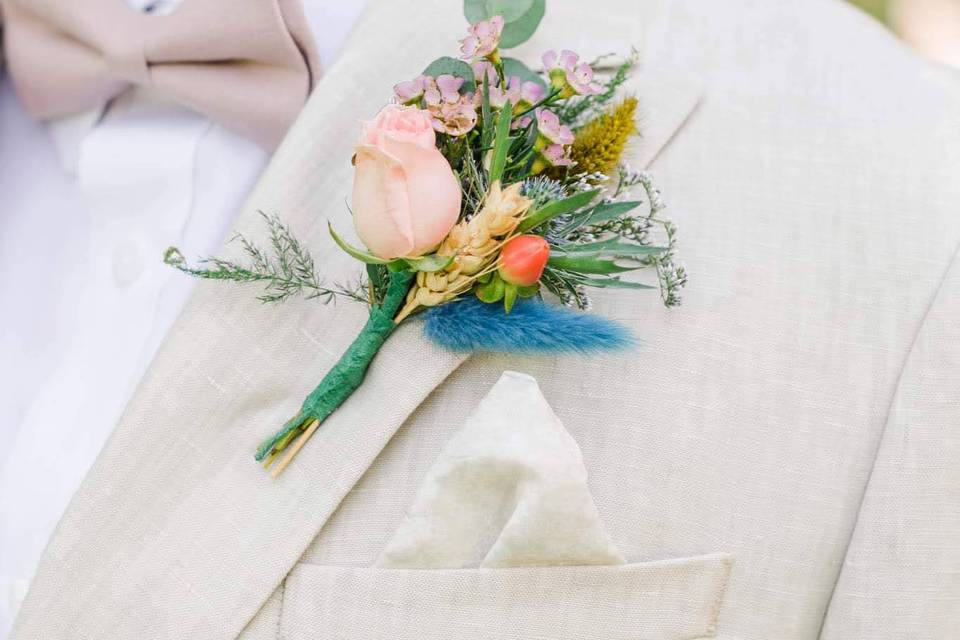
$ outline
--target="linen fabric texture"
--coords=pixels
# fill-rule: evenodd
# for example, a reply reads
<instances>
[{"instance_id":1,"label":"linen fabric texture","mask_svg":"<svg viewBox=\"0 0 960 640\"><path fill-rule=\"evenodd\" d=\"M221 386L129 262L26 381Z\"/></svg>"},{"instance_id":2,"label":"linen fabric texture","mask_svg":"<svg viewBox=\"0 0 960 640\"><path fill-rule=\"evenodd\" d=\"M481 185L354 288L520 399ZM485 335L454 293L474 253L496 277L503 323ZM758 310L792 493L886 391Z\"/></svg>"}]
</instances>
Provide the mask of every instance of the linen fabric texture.
<instances>
[{"instance_id":1,"label":"linen fabric texture","mask_svg":"<svg viewBox=\"0 0 960 640\"><path fill-rule=\"evenodd\" d=\"M400 327L375 360L362 387L328 420L277 482L250 461L259 439L285 421L358 332L365 309L294 301L280 310L258 304L249 289L203 283L178 322L51 540L12 637L17 640L57 638L299 638L336 616L351 622L346 638L377 638L382 617L397 616L406 630L422 615L428 637L824 639L948 638L960 624L960 506L955 473L960 380L954 318L960 317L960 273L953 264L960 237L960 124L957 86L851 7L827 0L794 3L783 0L605 0L583 5L553 0L536 36L512 55L533 61L543 49L567 46L586 57L638 46L641 74L628 88L641 99L643 137L630 152L634 168L648 167L667 198L691 281L680 310L664 310L654 295L595 294L596 311L631 326L643 342L636 350L605 357L459 356L427 343L416 322ZM441 450L503 370L529 373L581 450L598 516L627 566L411 570L375 567ZM414 4L375 2L300 116L237 220L236 230L255 237L263 232L256 210L277 211L309 242L330 280L350 278L358 268L327 239L326 219L348 230L349 159L360 119L376 112L396 81L415 76L431 59L448 54L464 24L457 3L428 0ZM528 612L503 623L511 605Z\"/></svg>"}]
</instances>

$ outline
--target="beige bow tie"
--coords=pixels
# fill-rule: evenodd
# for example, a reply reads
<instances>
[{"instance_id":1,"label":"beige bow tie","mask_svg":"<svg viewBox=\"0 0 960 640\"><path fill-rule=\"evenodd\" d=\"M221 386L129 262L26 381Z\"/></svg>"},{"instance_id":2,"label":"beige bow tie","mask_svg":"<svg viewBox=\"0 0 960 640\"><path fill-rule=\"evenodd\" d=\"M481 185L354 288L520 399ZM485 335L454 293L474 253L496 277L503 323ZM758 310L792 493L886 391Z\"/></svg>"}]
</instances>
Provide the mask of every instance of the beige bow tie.
<instances>
[{"instance_id":1,"label":"beige bow tie","mask_svg":"<svg viewBox=\"0 0 960 640\"><path fill-rule=\"evenodd\" d=\"M119 0L1 0L7 62L17 93L31 116L42 119L67 115L100 104L134 85L149 86L273 150L302 107L319 72L315 46L298 0L187 0L171 15L159 16L136 12Z\"/></svg>"}]
</instances>

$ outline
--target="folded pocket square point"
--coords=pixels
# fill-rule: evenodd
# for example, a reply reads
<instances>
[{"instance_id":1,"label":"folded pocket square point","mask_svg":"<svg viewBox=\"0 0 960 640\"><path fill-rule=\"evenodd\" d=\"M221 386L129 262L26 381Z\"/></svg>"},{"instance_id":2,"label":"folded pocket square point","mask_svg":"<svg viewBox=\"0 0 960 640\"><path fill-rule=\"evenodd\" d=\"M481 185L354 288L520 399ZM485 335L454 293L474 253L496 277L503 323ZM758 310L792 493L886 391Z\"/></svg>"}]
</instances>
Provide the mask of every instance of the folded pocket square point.
<instances>
[{"instance_id":1,"label":"folded pocket square point","mask_svg":"<svg viewBox=\"0 0 960 640\"><path fill-rule=\"evenodd\" d=\"M543 396L534 377L507 370L467 419L463 428L448 442L426 477L407 516L381 555L377 566L404 568L437 568L620 564L625 560L607 536L587 486L587 477L580 451Z\"/></svg>"}]
</instances>

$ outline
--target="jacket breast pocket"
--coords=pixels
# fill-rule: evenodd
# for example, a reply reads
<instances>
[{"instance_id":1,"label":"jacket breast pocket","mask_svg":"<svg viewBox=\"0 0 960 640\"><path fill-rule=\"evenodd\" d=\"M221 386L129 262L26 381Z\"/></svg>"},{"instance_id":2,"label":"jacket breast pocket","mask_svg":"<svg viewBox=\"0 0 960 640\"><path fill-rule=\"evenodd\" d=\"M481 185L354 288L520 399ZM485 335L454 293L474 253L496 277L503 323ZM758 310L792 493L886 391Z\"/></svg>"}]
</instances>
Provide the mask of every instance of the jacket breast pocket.
<instances>
[{"instance_id":1,"label":"jacket breast pocket","mask_svg":"<svg viewBox=\"0 0 960 640\"><path fill-rule=\"evenodd\" d=\"M694 557L622 565L506 568L502 569L422 569L347 568L300 564L287 577L280 620L280 637L290 640L493 640L497 639L524 640L689 640L712 637L731 565L729 554L713 554Z\"/></svg>"}]
</instances>

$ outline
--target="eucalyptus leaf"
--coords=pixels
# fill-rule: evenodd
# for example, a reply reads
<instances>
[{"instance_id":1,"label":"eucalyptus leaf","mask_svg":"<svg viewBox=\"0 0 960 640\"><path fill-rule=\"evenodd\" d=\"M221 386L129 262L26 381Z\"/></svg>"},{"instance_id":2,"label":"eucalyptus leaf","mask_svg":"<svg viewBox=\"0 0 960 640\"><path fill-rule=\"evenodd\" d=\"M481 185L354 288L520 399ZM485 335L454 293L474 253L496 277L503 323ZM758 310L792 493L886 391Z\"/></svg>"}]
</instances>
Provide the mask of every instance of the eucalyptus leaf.
<instances>
[{"instance_id":1,"label":"eucalyptus leaf","mask_svg":"<svg viewBox=\"0 0 960 640\"><path fill-rule=\"evenodd\" d=\"M335 231L331 223L328 222L328 230L335 243L350 256L367 264L386 264L390 261L377 257L369 253L356 248L350 245L339 236Z\"/></svg>"},{"instance_id":2,"label":"eucalyptus leaf","mask_svg":"<svg viewBox=\"0 0 960 640\"><path fill-rule=\"evenodd\" d=\"M537 29L545 13L545 0L534 0L531 7L518 19L506 22L501 36L500 47L506 49L516 47L529 39Z\"/></svg>"},{"instance_id":3,"label":"eucalyptus leaf","mask_svg":"<svg viewBox=\"0 0 960 640\"><path fill-rule=\"evenodd\" d=\"M545 89L547 88L545 80L538 74L533 71L525 64L518 59L507 57L502 58L505 77L518 76L524 82L531 81L536 83Z\"/></svg>"},{"instance_id":4,"label":"eucalyptus leaf","mask_svg":"<svg viewBox=\"0 0 960 640\"><path fill-rule=\"evenodd\" d=\"M436 59L432 62L424 69L423 74L434 77L446 74L452 75L465 79L460 91L463 93L473 92L476 88L474 72L469 64L462 60L447 56Z\"/></svg>"},{"instance_id":5,"label":"eucalyptus leaf","mask_svg":"<svg viewBox=\"0 0 960 640\"><path fill-rule=\"evenodd\" d=\"M500 42L500 47L505 49L515 47L529 39L536 30L545 13L546 4L545 0L464 0L464 13L468 21L472 24L488 19L496 15L502 16L505 23Z\"/></svg>"},{"instance_id":6,"label":"eucalyptus leaf","mask_svg":"<svg viewBox=\"0 0 960 640\"><path fill-rule=\"evenodd\" d=\"M464 12L466 17L471 24L487 19L495 15L501 15L505 22L511 22L521 18L534 4L534 0L464 0Z\"/></svg>"},{"instance_id":7,"label":"eucalyptus leaf","mask_svg":"<svg viewBox=\"0 0 960 640\"><path fill-rule=\"evenodd\" d=\"M518 227L518 232L523 233L537 227L558 215L569 213L586 206L601 192L599 188L575 194L561 200L550 202L523 219Z\"/></svg>"},{"instance_id":8,"label":"eucalyptus leaf","mask_svg":"<svg viewBox=\"0 0 960 640\"><path fill-rule=\"evenodd\" d=\"M401 260L414 271L433 272L439 271L445 269L453 260L453 256L442 256L435 254L431 254L414 258L402 258Z\"/></svg>"}]
</instances>

